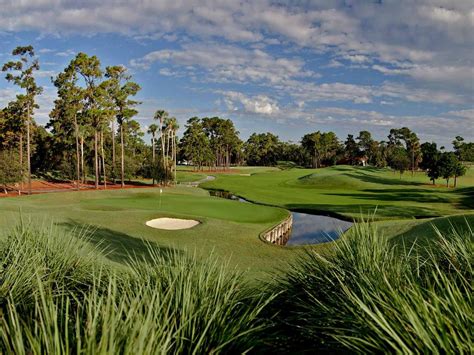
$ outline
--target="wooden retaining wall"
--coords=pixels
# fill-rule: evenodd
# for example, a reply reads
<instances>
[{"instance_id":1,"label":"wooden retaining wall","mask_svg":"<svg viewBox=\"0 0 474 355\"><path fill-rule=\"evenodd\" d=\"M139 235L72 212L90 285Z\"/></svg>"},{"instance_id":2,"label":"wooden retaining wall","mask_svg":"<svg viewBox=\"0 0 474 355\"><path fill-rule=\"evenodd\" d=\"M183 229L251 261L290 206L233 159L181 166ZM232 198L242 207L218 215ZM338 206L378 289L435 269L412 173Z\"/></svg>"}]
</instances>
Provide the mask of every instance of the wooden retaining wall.
<instances>
[{"instance_id":1,"label":"wooden retaining wall","mask_svg":"<svg viewBox=\"0 0 474 355\"><path fill-rule=\"evenodd\" d=\"M287 218L276 226L269 229L261 234L261 237L263 240L273 244L280 245L284 245L288 242L289 236L290 238L293 222L293 218L291 214Z\"/></svg>"}]
</instances>

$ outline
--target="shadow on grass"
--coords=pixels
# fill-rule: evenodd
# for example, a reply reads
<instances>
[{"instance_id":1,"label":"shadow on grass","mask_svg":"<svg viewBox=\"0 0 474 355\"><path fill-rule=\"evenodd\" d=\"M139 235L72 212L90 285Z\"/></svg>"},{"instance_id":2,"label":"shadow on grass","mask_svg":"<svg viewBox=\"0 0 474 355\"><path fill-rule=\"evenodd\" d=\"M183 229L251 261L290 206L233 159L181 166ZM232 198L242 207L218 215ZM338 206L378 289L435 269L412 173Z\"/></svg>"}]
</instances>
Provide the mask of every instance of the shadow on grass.
<instances>
[{"instance_id":1,"label":"shadow on grass","mask_svg":"<svg viewBox=\"0 0 474 355\"><path fill-rule=\"evenodd\" d=\"M365 171L358 170L350 173L343 174L352 178L357 179L363 182L376 184L387 185L419 186L425 185L424 183L404 180L399 178L400 177L394 178L384 177L372 175L365 172ZM373 170L373 172L377 172L377 170ZM366 168L363 170L370 170Z\"/></svg>"},{"instance_id":2,"label":"shadow on grass","mask_svg":"<svg viewBox=\"0 0 474 355\"><path fill-rule=\"evenodd\" d=\"M313 204L286 204L284 207L293 211L298 212L331 216L345 220L359 220L362 218L373 217L376 219L399 218L414 218L418 219L425 218L439 217L438 212L428 208L409 206L397 206L372 204L350 205ZM374 215L374 211L376 211L375 217Z\"/></svg>"},{"instance_id":3,"label":"shadow on grass","mask_svg":"<svg viewBox=\"0 0 474 355\"><path fill-rule=\"evenodd\" d=\"M392 189L388 190L376 189L366 189L359 193L352 192L346 193L326 193L326 195L339 196L345 196L364 200L385 201L405 201L427 203L449 203L453 202L453 199L435 194L429 191L410 189Z\"/></svg>"},{"instance_id":4,"label":"shadow on grass","mask_svg":"<svg viewBox=\"0 0 474 355\"><path fill-rule=\"evenodd\" d=\"M444 236L449 239L449 237L453 235L454 232L461 234L471 233L471 238L474 238L473 232L474 222L474 214L470 215L460 215L438 218L417 225L405 232L390 239L390 243L398 247L410 248L416 241L416 246L423 248L426 248L434 245L433 241L437 236L436 228Z\"/></svg>"},{"instance_id":5,"label":"shadow on grass","mask_svg":"<svg viewBox=\"0 0 474 355\"><path fill-rule=\"evenodd\" d=\"M69 222L60 223L59 226L63 227L73 232L87 231L86 235L88 242L105 249L106 257L112 261L124 264L133 259L142 260L148 262L152 261L149 251L150 247L160 256L164 258L168 257L173 253L181 253L183 252L170 247L163 246L148 240L143 240L118 231L98 226L79 223L73 220L69 220Z\"/></svg>"},{"instance_id":6,"label":"shadow on grass","mask_svg":"<svg viewBox=\"0 0 474 355\"><path fill-rule=\"evenodd\" d=\"M460 194L460 198L458 203L458 207L461 208L466 209L470 209L474 210L474 187L468 187L466 188L460 188L455 190L456 193Z\"/></svg>"}]
</instances>

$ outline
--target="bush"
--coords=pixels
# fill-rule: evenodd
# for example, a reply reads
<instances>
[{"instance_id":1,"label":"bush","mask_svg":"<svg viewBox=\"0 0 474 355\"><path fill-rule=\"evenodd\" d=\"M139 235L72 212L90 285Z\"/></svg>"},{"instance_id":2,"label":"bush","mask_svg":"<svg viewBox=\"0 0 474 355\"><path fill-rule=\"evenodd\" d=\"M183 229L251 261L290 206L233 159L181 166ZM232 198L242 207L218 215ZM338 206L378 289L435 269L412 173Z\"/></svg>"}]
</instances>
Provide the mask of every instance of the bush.
<instances>
[{"instance_id":1,"label":"bush","mask_svg":"<svg viewBox=\"0 0 474 355\"><path fill-rule=\"evenodd\" d=\"M259 317L262 310L271 299L265 300L245 285L240 274L225 267L215 258L211 256L208 261L201 262L195 257L186 257L176 251L164 254L155 247L149 246L150 256L145 260L134 259L128 266L118 269L109 267L100 262L103 257L103 251L90 245L84 235L62 234L53 228L45 229L35 229L27 225L20 225L8 237L1 250L3 268L0 272L1 287L0 353L214 353L227 351L246 352L258 343L259 336L266 326Z\"/></svg>"},{"instance_id":2,"label":"bush","mask_svg":"<svg viewBox=\"0 0 474 355\"><path fill-rule=\"evenodd\" d=\"M0 150L0 186L7 194L7 185L17 183L22 180L22 168L19 162L19 154L12 150Z\"/></svg>"},{"instance_id":3,"label":"bush","mask_svg":"<svg viewBox=\"0 0 474 355\"><path fill-rule=\"evenodd\" d=\"M474 318L472 310L473 280L473 234L470 228L468 233L462 234L453 229L449 235L438 234L434 247L422 250L413 245L401 250L385 240L370 223L363 223L355 226L353 234L336 242L334 252L326 258L309 249L288 274L278 285L281 295L275 300L274 307L282 310L276 328L280 330L280 343L289 342L293 350L297 346L305 350L329 348L333 351L348 349L358 352L423 353L469 353L474 347L473 333ZM294 344L293 339L300 339L300 344Z\"/></svg>"}]
</instances>

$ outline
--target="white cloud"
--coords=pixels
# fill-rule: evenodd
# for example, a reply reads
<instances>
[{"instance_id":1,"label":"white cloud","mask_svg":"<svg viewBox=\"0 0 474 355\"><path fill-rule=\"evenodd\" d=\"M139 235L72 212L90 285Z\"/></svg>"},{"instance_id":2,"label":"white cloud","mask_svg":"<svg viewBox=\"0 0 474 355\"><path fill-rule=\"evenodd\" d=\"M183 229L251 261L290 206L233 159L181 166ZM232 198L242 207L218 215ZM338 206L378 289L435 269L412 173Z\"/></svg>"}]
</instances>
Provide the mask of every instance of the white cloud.
<instances>
[{"instance_id":1,"label":"white cloud","mask_svg":"<svg viewBox=\"0 0 474 355\"><path fill-rule=\"evenodd\" d=\"M450 111L446 113L446 115L459 117L467 119L469 119L471 123L471 126L474 126L474 109L463 109L465 110Z\"/></svg>"},{"instance_id":2,"label":"white cloud","mask_svg":"<svg viewBox=\"0 0 474 355\"><path fill-rule=\"evenodd\" d=\"M224 101L228 109L232 111L238 111L240 105L243 106L244 111L247 113L259 114L264 115L272 115L277 114L280 110L276 101L264 95L258 95L253 97L249 97L239 92L231 91L221 93L224 95Z\"/></svg>"},{"instance_id":3,"label":"white cloud","mask_svg":"<svg viewBox=\"0 0 474 355\"><path fill-rule=\"evenodd\" d=\"M134 68L148 69L155 63L168 64L174 67L173 72L168 69L167 74L172 72L176 74L180 71L187 71L187 67L193 68L198 67L206 71L206 80L221 82L264 82L273 84L282 83L290 79L305 77L318 77L316 73L304 69L304 63L301 59L281 58L275 57L260 49L246 49L232 45L216 44L189 43L183 45L181 49L172 50L168 49L150 52L141 58L132 60L130 64Z\"/></svg>"},{"instance_id":4,"label":"white cloud","mask_svg":"<svg viewBox=\"0 0 474 355\"><path fill-rule=\"evenodd\" d=\"M333 113L317 117L309 111L313 103L345 101L365 105L375 102L397 104L401 101L443 104L458 104L471 103L474 91L474 65L472 53L474 46L474 3L470 0L407 0L378 2L372 1L338 1L316 0L299 2L263 0L241 1L201 0L197 6L194 0L168 0L129 2L118 0L63 1L59 0L3 0L0 15L0 31L22 31L35 30L60 36L70 34L118 33L143 40L161 38L182 45L177 49L159 49L131 62L137 68L149 68L155 64L162 76L188 76L191 80L218 83L256 84L265 94L227 96L238 112L251 112L269 117L275 117L290 113L303 120L309 117L320 120L339 119L347 124L382 125L388 121L409 123L418 126L432 136L453 130L470 131L471 110L456 109L438 116L416 116L401 118L381 117L363 118L369 111L360 111L348 118ZM404 84L387 81L379 85L364 79L364 84L358 84L339 76L338 80L319 80L318 74L307 69L306 58L326 53L331 59L326 67L339 68L349 63L351 67L369 67L387 77L403 80ZM269 97L283 97L292 102L293 112ZM266 49L275 45L290 51L270 51ZM56 55L73 56L75 51L68 50ZM48 49L44 48L40 54L46 54Z\"/></svg>"},{"instance_id":5,"label":"white cloud","mask_svg":"<svg viewBox=\"0 0 474 355\"><path fill-rule=\"evenodd\" d=\"M75 51L71 49L66 49L68 50L56 52L55 55L62 57L70 57L75 55L76 53Z\"/></svg>"}]
</instances>

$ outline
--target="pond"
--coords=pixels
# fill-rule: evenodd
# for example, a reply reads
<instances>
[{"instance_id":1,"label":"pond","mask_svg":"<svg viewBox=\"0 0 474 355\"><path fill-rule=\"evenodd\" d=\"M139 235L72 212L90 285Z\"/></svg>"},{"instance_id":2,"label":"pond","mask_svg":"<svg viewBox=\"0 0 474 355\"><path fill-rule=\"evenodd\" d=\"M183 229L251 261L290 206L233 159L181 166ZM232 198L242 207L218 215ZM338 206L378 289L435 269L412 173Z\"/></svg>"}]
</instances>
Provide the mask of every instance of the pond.
<instances>
[{"instance_id":1,"label":"pond","mask_svg":"<svg viewBox=\"0 0 474 355\"><path fill-rule=\"evenodd\" d=\"M291 212L293 217L293 224L290 236L286 245L292 246L297 245L303 245L316 244L328 242L338 239L341 234L349 229L354 223L346 221L334 217L295 212ZM210 195L213 196L237 201L250 203L250 202L227 191L209 190Z\"/></svg>"},{"instance_id":2,"label":"pond","mask_svg":"<svg viewBox=\"0 0 474 355\"><path fill-rule=\"evenodd\" d=\"M286 245L300 245L317 244L336 240L340 235L351 227L353 223L335 218L333 217L303 213L292 212L293 220L293 225L290 237Z\"/></svg>"}]
</instances>

